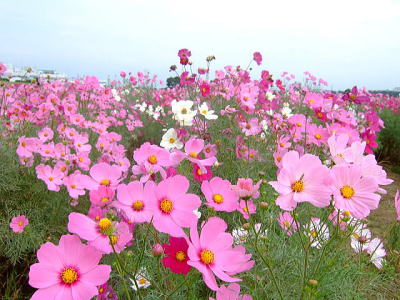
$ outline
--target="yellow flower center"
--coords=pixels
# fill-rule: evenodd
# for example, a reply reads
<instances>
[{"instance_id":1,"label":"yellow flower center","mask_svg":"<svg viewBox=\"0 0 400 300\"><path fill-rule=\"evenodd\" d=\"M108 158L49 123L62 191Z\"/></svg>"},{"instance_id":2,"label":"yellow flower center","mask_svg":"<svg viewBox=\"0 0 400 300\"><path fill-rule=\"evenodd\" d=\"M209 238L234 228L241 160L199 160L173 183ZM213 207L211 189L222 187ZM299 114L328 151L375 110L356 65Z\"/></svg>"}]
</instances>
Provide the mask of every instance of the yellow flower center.
<instances>
[{"instance_id":1,"label":"yellow flower center","mask_svg":"<svg viewBox=\"0 0 400 300\"><path fill-rule=\"evenodd\" d=\"M79 159L79 162L83 162L84 160L83 156L82 158L81 156Z\"/></svg>"},{"instance_id":2,"label":"yellow flower center","mask_svg":"<svg viewBox=\"0 0 400 300\"><path fill-rule=\"evenodd\" d=\"M20 220L18 223L19 226L22 226L23 224L22 220L21 222Z\"/></svg>"},{"instance_id":3,"label":"yellow flower center","mask_svg":"<svg viewBox=\"0 0 400 300\"><path fill-rule=\"evenodd\" d=\"M139 280L139 284L143 285L146 284L147 280L146 282L146 279L142 278Z\"/></svg>"},{"instance_id":4,"label":"yellow flower center","mask_svg":"<svg viewBox=\"0 0 400 300\"><path fill-rule=\"evenodd\" d=\"M99 222L99 226L101 231L105 231L109 229L110 228L112 224L110 220L111 219L106 218L102 218Z\"/></svg>"},{"instance_id":5,"label":"yellow flower center","mask_svg":"<svg viewBox=\"0 0 400 300\"><path fill-rule=\"evenodd\" d=\"M244 206L243 211L248 214L249 212L248 208L246 206L245 208Z\"/></svg>"},{"instance_id":6,"label":"yellow flower center","mask_svg":"<svg viewBox=\"0 0 400 300\"><path fill-rule=\"evenodd\" d=\"M108 179L105 179L101 180L100 184L105 186L109 186L110 184L110 180Z\"/></svg>"},{"instance_id":7,"label":"yellow flower center","mask_svg":"<svg viewBox=\"0 0 400 300\"><path fill-rule=\"evenodd\" d=\"M181 111L182 114L187 114L187 109L185 108L184 107Z\"/></svg>"},{"instance_id":8,"label":"yellow flower center","mask_svg":"<svg viewBox=\"0 0 400 300\"><path fill-rule=\"evenodd\" d=\"M197 174L201 176L202 174L203 176L203 174L199 168L197 171Z\"/></svg>"},{"instance_id":9,"label":"yellow flower center","mask_svg":"<svg viewBox=\"0 0 400 300\"><path fill-rule=\"evenodd\" d=\"M214 194L213 197L213 201L218 204L219 204L223 203L224 199L222 195L220 194Z\"/></svg>"},{"instance_id":10,"label":"yellow flower center","mask_svg":"<svg viewBox=\"0 0 400 300\"><path fill-rule=\"evenodd\" d=\"M346 217L350 217L351 216L350 211L346 210L343 212L343 215Z\"/></svg>"},{"instance_id":11,"label":"yellow flower center","mask_svg":"<svg viewBox=\"0 0 400 300\"><path fill-rule=\"evenodd\" d=\"M152 164L156 164L157 162L157 157L154 155L150 155L148 158L148 162Z\"/></svg>"},{"instance_id":12,"label":"yellow flower center","mask_svg":"<svg viewBox=\"0 0 400 300\"><path fill-rule=\"evenodd\" d=\"M72 284L78 280L78 273L72 268L67 268L61 273L61 277L62 281L66 284Z\"/></svg>"},{"instance_id":13,"label":"yellow flower center","mask_svg":"<svg viewBox=\"0 0 400 300\"><path fill-rule=\"evenodd\" d=\"M160 204L160 207L161 211L167 214L169 214L173 209L173 204L171 200L167 199L163 199Z\"/></svg>"},{"instance_id":14,"label":"yellow flower center","mask_svg":"<svg viewBox=\"0 0 400 300\"><path fill-rule=\"evenodd\" d=\"M51 176L47 179L50 181L53 181L54 179L55 178Z\"/></svg>"},{"instance_id":15,"label":"yellow flower center","mask_svg":"<svg viewBox=\"0 0 400 300\"><path fill-rule=\"evenodd\" d=\"M176 260L180 261L181 262L185 260L186 256L184 252L182 251L178 251L175 256Z\"/></svg>"},{"instance_id":16,"label":"yellow flower center","mask_svg":"<svg viewBox=\"0 0 400 300\"><path fill-rule=\"evenodd\" d=\"M340 189L341 193L342 196L347 199L351 198L355 193L354 189L348 185L345 186Z\"/></svg>"},{"instance_id":17,"label":"yellow flower center","mask_svg":"<svg viewBox=\"0 0 400 300\"><path fill-rule=\"evenodd\" d=\"M317 232L315 231L310 231L311 236L314 238L318 237L317 236Z\"/></svg>"},{"instance_id":18,"label":"yellow flower center","mask_svg":"<svg viewBox=\"0 0 400 300\"><path fill-rule=\"evenodd\" d=\"M286 220L284 221L283 222L284 227L288 227L286 228L290 227L290 223Z\"/></svg>"},{"instance_id":19,"label":"yellow flower center","mask_svg":"<svg viewBox=\"0 0 400 300\"><path fill-rule=\"evenodd\" d=\"M302 180L297 180L299 181L295 181L291 186L293 192L302 192L304 189L304 184Z\"/></svg>"},{"instance_id":20,"label":"yellow flower center","mask_svg":"<svg viewBox=\"0 0 400 300\"><path fill-rule=\"evenodd\" d=\"M46 154L49 154L50 152L49 148L48 150L47 148L45 151Z\"/></svg>"},{"instance_id":21,"label":"yellow flower center","mask_svg":"<svg viewBox=\"0 0 400 300\"><path fill-rule=\"evenodd\" d=\"M99 294L103 293L104 292L104 288L101 287L99 290Z\"/></svg>"},{"instance_id":22,"label":"yellow flower center","mask_svg":"<svg viewBox=\"0 0 400 300\"><path fill-rule=\"evenodd\" d=\"M302 125L302 123L298 122L296 124L297 127L301 127Z\"/></svg>"},{"instance_id":23,"label":"yellow flower center","mask_svg":"<svg viewBox=\"0 0 400 300\"><path fill-rule=\"evenodd\" d=\"M202 110L202 114L207 114L207 110Z\"/></svg>"},{"instance_id":24,"label":"yellow flower center","mask_svg":"<svg viewBox=\"0 0 400 300\"><path fill-rule=\"evenodd\" d=\"M104 197L100 200L104 203L107 202L109 199L110 198Z\"/></svg>"},{"instance_id":25,"label":"yellow flower center","mask_svg":"<svg viewBox=\"0 0 400 300\"><path fill-rule=\"evenodd\" d=\"M198 154L195 152L191 152L190 151L189 156L193 158L197 158Z\"/></svg>"},{"instance_id":26,"label":"yellow flower center","mask_svg":"<svg viewBox=\"0 0 400 300\"><path fill-rule=\"evenodd\" d=\"M315 138L317 139L321 139L321 135L317 133L316 135L315 133Z\"/></svg>"},{"instance_id":27,"label":"yellow flower center","mask_svg":"<svg viewBox=\"0 0 400 300\"><path fill-rule=\"evenodd\" d=\"M175 141L175 139L171 137L169 140L169 143L173 144Z\"/></svg>"},{"instance_id":28,"label":"yellow flower center","mask_svg":"<svg viewBox=\"0 0 400 300\"><path fill-rule=\"evenodd\" d=\"M207 265L211 264L214 260L214 253L212 251L208 250L203 250L202 252L201 250L200 257L202 262Z\"/></svg>"},{"instance_id":29,"label":"yellow flower center","mask_svg":"<svg viewBox=\"0 0 400 300\"><path fill-rule=\"evenodd\" d=\"M141 211L143 209L144 205L142 201L138 200L137 200L133 202L132 206L133 210L137 211Z\"/></svg>"}]
</instances>

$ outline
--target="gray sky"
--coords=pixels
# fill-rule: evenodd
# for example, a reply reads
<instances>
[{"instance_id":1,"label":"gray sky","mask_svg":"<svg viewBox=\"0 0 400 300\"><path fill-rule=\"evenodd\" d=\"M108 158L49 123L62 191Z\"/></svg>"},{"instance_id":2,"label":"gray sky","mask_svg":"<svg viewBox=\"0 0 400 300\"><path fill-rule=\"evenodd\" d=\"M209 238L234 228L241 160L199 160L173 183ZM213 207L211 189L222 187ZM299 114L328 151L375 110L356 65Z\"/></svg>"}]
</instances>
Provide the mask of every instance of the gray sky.
<instances>
[{"instance_id":1,"label":"gray sky","mask_svg":"<svg viewBox=\"0 0 400 300\"><path fill-rule=\"evenodd\" d=\"M205 0L200 1L154 0L0 0L0 61L20 66L55 69L73 76L88 74L95 75L104 80L109 74L112 79L120 70L131 71L148 71L164 79L169 76L168 69L171 64L178 64L177 51L182 48L190 48L195 67L205 67L205 56L215 55L217 59L212 70L228 65L239 65L246 67L254 51L261 52L264 60L262 67L277 75L284 71L296 74L299 78L305 70L327 80L333 89L346 88L354 85L365 86L370 89L392 88L400 85L400 0L283 0L265 1Z\"/></svg>"}]
</instances>

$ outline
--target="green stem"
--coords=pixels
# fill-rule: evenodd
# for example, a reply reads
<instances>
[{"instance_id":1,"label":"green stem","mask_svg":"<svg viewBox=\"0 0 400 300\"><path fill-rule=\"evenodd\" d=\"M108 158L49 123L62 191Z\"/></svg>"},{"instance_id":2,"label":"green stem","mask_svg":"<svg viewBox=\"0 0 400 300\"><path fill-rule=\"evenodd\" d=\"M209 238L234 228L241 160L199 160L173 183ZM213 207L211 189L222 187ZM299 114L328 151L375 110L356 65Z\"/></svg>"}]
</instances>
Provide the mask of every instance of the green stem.
<instances>
[{"instance_id":1,"label":"green stem","mask_svg":"<svg viewBox=\"0 0 400 300\"><path fill-rule=\"evenodd\" d=\"M188 274L184 280L169 294L164 298L167 299L168 299L178 291L188 280L190 275Z\"/></svg>"}]
</instances>

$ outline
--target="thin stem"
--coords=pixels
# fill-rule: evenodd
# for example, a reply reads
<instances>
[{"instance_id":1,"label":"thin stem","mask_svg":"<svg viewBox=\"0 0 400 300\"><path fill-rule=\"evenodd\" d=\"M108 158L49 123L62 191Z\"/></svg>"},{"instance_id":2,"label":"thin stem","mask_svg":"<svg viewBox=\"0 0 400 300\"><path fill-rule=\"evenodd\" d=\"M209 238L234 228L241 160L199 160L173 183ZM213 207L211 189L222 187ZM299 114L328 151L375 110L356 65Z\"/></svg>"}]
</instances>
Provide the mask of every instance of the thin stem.
<instances>
[{"instance_id":1,"label":"thin stem","mask_svg":"<svg viewBox=\"0 0 400 300\"><path fill-rule=\"evenodd\" d=\"M188 274L184 280L169 294L164 298L167 299L168 299L178 291L188 280L190 275Z\"/></svg>"}]
</instances>

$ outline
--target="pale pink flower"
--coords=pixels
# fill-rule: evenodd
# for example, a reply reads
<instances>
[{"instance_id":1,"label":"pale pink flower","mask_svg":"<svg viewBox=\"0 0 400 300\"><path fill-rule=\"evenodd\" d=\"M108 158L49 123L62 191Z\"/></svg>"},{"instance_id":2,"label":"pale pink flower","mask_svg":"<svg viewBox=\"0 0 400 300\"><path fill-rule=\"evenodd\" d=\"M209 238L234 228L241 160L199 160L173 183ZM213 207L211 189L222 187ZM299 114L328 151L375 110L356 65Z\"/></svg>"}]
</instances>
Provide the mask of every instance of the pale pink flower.
<instances>
[{"instance_id":1,"label":"pale pink flower","mask_svg":"<svg viewBox=\"0 0 400 300\"><path fill-rule=\"evenodd\" d=\"M286 231L287 235L292 235L292 233L297 231L298 227L298 226L293 217L289 212L282 212L284 213L280 213L278 220L279 225Z\"/></svg>"},{"instance_id":2,"label":"pale pink flower","mask_svg":"<svg viewBox=\"0 0 400 300\"><path fill-rule=\"evenodd\" d=\"M153 212L153 226L160 232L169 234L175 237L183 237L186 235L182 228L188 228L194 223L196 223L198 218L193 211L198 209L201 204L201 200L197 195L187 193L189 186L189 181L183 175L175 175L177 176L170 177L160 182L157 186L152 182L153 187L148 188L153 191L149 196L149 202L150 208Z\"/></svg>"},{"instance_id":3,"label":"pale pink flower","mask_svg":"<svg viewBox=\"0 0 400 300\"><path fill-rule=\"evenodd\" d=\"M245 254L245 248L241 246L232 247L233 242L233 238L231 234L226 232L227 226L226 222L220 218L216 217L211 217L204 225L199 236L196 222L190 227L190 238L188 252L189 259L188 264L199 270L203 275L203 280L210 289L217 291L218 287L215 276L224 281L229 282L236 282L241 281L241 279L230 276L251 269L255 262L250 260L252 254Z\"/></svg>"},{"instance_id":4,"label":"pale pink flower","mask_svg":"<svg viewBox=\"0 0 400 300\"><path fill-rule=\"evenodd\" d=\"M236 185L233 185L232 188L238 195L241 198L252 198L257 199L260 195L259 191L259 187L260 187L262 181L260 180L255 184L253 184L253 180L250 178L239 178Z\"/></svg>"},{"instance_id":5,"label":"pale pink flower","mask_svg":"<svg viewBox=\"0 0 400 300\"><path fill-rule=\"evenodd\" d=\"M256 211L256 207L252 200L240 200L238 210L243 216L246 220L250 218L250 215L255 213Z\"/></svg>"},{"instance_id":6,"label":"pale pink flower","mask_svg":"<svg viewBox=\"0 0 400 300\"><path fill-rule=\"evenodd\" d=\"M248 295L249 294L241 295L240 294L240 285L236 283L232 283L227 286L222 286L217 290L215 299L211 297L210 296L209 300L253 300L252 296Z\"/></svg>"},{"instance_id":7,"label":"pale pink flower","mask_svg":"<svg viewBox=\"0 0 400 300\"><path fill-rule=\"evenodd\" d=\"M64 184L63 183L64 174L61 170L54 168L54 169L47 165L40 164L35 168L37 175L37 177L45 182L49 190L58 192L60 189L60 185Z\"/></svg>"},{"instance_id":8,"label":"pale pink flower","mask_svg":"<svg viewBox=\"0 0 400 300\"><path fill-rule=\"evenodd\" d=\"M327 167L322 164L318 157L310 154L306 154L300 157L298 152L294 151L289 151L283 156L282 163L282 167L279 171L277 181L273 181L269 182L280 195L279 195L275 203L285 210L292 210L301 202L309 202L315 206L320 207L325 207L329 205L330 201L331 190L329 186L331 179Z\"/></svg>"},{"instance_id":9,"label":"pale pink flower","mask_svg":"<svg viewBox=\"0 0 400 300\"><path fill-rule=\"evenodd\" d=\"M15 233L21 233L23 232L25 227L29 224L29 221L26 216L22 215L22 216L13 217L9 226Z\"/></svg>"},{"instance_id":10,"label":"pale pink flower","mask_svg":"<svg viewBox=\"0 0 400 300\"><path fill-rule=\"evenodd\" d=\"M335 201L335 207L339 209L349 211L354 218L361 219L366 217L370 214L370 210L376 209L379 204L381 196L375 193L379 187L373 177L362 177L360 166L352 165L337 165L332 168L333 183L332 187Z\"/></svg>"},{"instance_id":11,"label":"pale pink flower","mask_svg":"<svg viewBox=\"0 0 400 300\"><path fill-rule=\"evenodd\" d=\"M117 197L118 201L113 202L113 206L121 210L125 215L128 220L134 223L150 222L153 213L150 207L149 202L150 197L149 194L153 192L152 189L154 189L154 185L148 181L144 186L142 182L134 181L126 185L124 184L120 184L117 189Z\"/></svg>"},{"instance_id":12,"label":"pale pink flower","mask_svg":"<svg viewBox=\"0 0 400 300\"><path fill-rule=\"evenodd\" d=\"M234 212L238 207L238 195L232 190L232 186L230 182L219 177L215 177L208 181L202 181L201 189L207 201L206 205L213 208L214 210L219 211Z\"/></svg>"},{"instance_id":13,"label":"pale pink flower","mask_svg":"<svg viewBox=\"0 0 400 300\"><path fill-rule=\"evenodd\" d=\"M52 243L47 242L41 246L37 253L38 263L31 265L29 275L29 284L33 287L38 289L33 295L31 300L55 299L76 300L89 300L98 294L97 286L101 285L109 279L111 267L107 265L98 265L98 264L103 255L93 247L82 244L79 238L73 235L65 235L61 237L58 247Z\"/></svg>"},{"instance_id":14,"label":"pale pink flower","mask_svg":"<svg viewBox=\"0 0 400 300\"><path fill-rule=\"evenodd\" d=\"M100 185L116 188L121 179L122 173L121 169L115 165L110 165L106 163L99 163L91 167L90 171L89 171L91 178L87 177L83 177L83 183L87 189L92 190L96 190Z\"/></svg>"}]
</instances>

